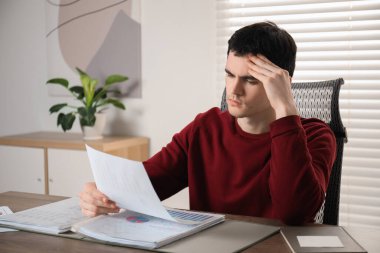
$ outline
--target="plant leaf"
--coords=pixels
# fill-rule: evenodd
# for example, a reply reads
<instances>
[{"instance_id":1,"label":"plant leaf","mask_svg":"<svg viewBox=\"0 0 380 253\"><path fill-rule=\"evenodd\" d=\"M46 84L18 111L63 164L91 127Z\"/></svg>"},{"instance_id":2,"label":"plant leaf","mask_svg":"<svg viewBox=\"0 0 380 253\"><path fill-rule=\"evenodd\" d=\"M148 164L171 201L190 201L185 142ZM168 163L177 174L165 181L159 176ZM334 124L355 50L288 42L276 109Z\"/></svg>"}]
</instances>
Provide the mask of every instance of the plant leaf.
<instances>
[{"instance_id":1,"label":"plant leaf","mask_svg":"<svg viewBox=\"0 0 380 253\"><path fill-rule=\"evenodd\" d=\"M80 68L76 67L77 72L81 75L79 76L84 76L82 75L88 76L88 74L82 70Z\"/></svg>"},{"instance_id":2,"label":"plant leaf","mask_svg":"<svg viewBox=\"0 0 380 253\"><path fill-rule=\"evenodd\" d=\"M121 95L122 94L120 90L108 90L107 93L112 93L116 95Z\"/></svg>"},{"instance_id":3,"label":"plant leaf","mask_svg":"<svg viewBox=\"0 0 380 253\"><path fill-rule=\"evenodd\" d=\"M104 99L107 97L107 91L102 88L100 88L95 91L95 92L93 101L96 102L99 100Z\"/></svg>"},{"instance_id":4,"label":"plant leaf","mask_svg":"<svg viewBox=\"0 0 380 253\"><path fill-rule=\"evenodd\" d=\"M116 107L120 109L126 110L125 109L125 108L124 104L120 101L116 99L109 98L105 100L105 104L111 104Z\"/></svg>"},{"instance_id":5,"label":"plant leaf","mask_svg":"<svg viewBox=\"0 0 380 253\"><path fill-rule=\"evenodd\" d=\"M50 107L49 111L51 114L57 112L66 106L67 106L67 103L61 103L63 104L58 104L54 105L51 107Z\"/></svg>"},{"instance_id":6,"label":"plant leaf","mask_svg":"<svg viewBox=\"0 0 380 253\"><path fill-rule=\"evenodd\" d=\"M95 118L96 108L94 107L89 108L83 107L81 107L77 110L80 116L80 122L81 126L92 126L95 124L96 116Z\"/></svg>"},{"instance_id":7,"label":"plant leaf","mask_svg":"<svg viewBox=\"0 0 380 253\"><path fill-rule=\"evenodd\" d=\"M81 99L84 97L84 90L82 86L74 86L69 89L71 92L76 94L76 98L80 100Z\"/></svg>"},{"instance_id":8,"label":"plant leaf","mask_svg":"<svg viewBox=\"0 0 380 253\"><path fill-rule=\"evenodd\" d=\"M76 117L75 116L73 113L70 113L65 115L61 124L62 128L64 131L69 130L71 129Z\"/></svg>"},{"instance_id":9,"label":"plant leaf","mask_svg":"<svg viewBox=\"0 0 380 253\"><path fill-rule=\"evenodd\" d=\"M66 131L71 129L76 117L75 118L75 114L71 112L71 113L66 114L62 113L59 114L57 120L57 126L61 125L62 128L65 133Z\"/></svg>"},{"instance_id":10,"label":"plant leaf","mask_svg":"<svg viewBox=\"0 0 380 253\"><path fill-rule=\"evenodd\" d=\"M64 117L65 117L65 114L64 113L60 113L57 118L57 126L61 125Z\"/></svg>"},{"instance_id":11,"label":"plant leaf","mask_svg":"<svg viewBox=\"0 0 380 253\"><path fill-rule=\"evenodd\" d=\"M84 107L79 107L77 110L80 116L81 117L85 117L87 114L87 109Z\"/></svg>"},{"instance_id":12,"label":"plant leaf","mask_svg":"<svg viewBox=\"0 0 380 253\"><path fill-rule=\"evenodd\" d=\"M60 78L54 78L49 80L45 83L48 84L57 84L62 86L66 88L68 88L69 84L70 83L66 80L68 79Z\"/></svg>"},{"instance_id":13,"label":"plant leaf","mask_svg":"<svg viewBox=\"0 0 380 253\"><path fill-rule=\"evenodd\" d=\"M105 83L105 87L107 87L115 83L123 82L124 81L128 80L128 78L129 77L120 75L114 74L116 75L111 75L107 77Z\"/></svg>"}]
</instances>

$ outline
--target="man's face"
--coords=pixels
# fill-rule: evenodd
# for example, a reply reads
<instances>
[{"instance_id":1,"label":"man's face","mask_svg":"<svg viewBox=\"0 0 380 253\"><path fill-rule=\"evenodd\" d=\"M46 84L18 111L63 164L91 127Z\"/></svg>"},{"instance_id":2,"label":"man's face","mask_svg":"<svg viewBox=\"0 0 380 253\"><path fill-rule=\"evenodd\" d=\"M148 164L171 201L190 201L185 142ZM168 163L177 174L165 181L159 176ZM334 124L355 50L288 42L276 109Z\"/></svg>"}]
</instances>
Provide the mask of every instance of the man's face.
<instances>
[{"instance_id":1,"label":"man's face","mask_svg":"<svg viewBox=\"0 0 380 253\"><path fill-rule=\"evenodd\" d=\"M233 51L228 54L225 70L226 70L226 95L229 113L233 116L239 118L249 117L250 118L254 118L259 115L269 113L273 110L272 109L262 83L248 73L248 63L249 61L248 56L236 56Z\"/></svg>"}]
</instances>

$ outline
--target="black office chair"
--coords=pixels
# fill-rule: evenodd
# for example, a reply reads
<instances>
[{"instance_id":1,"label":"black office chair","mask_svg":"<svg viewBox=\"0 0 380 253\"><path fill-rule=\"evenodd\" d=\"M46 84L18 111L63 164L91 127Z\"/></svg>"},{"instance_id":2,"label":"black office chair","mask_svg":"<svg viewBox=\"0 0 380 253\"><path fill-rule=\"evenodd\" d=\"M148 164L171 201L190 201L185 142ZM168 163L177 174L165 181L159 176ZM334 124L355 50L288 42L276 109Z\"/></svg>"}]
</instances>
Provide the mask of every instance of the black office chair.
<instances>
[{"instance_id":1,"label":"black office chair","mask_svg":"<svg viewBox=\"0 0 380 253\"><path fill-rule=\"evenodd\" d=\"M317 223L321 223L334 225L338 225L341 177L343 150L344 143L347 143L347 136L345 128L342 123L339 110L339 96L340 88L344 83L344 79L338 78L340 79L316 82L292 83L292 92L301 117L308 118L317 118L327 123L335 134L337 147L336 159L333 166L331 174L324 204L315 219ZM221 105L221 111L227 110L226 93L224 89Z\"/></svg>"}]
</instances>

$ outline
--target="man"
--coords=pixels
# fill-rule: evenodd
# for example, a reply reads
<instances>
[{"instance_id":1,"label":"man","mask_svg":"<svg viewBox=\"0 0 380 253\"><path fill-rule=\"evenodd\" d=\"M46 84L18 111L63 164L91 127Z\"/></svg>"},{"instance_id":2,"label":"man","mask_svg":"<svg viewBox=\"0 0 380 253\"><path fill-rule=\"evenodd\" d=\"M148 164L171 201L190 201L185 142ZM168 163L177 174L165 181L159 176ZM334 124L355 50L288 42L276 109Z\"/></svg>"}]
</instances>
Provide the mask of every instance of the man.
<instances>
[{"instance_id":1,"label":"man","mask_svg":"<svg viewBox=\"0 0 380 253\"><path fill-rule=\"evenodd\" d=\"M262 22L241 28L233 34L228 43L227 61L225 68L228 112L221 112L217 107L200 114L180 132L174 135L173 140L158 153L143 164L160 199L166 199L189 185L190 208L197 210L264 217L278 219L287 224L299 224L313 221L324 200L330 173L335 157L335 141L333 133L325 123L316 119L303 119L298 116L290 85L295 66L296 46L292 37L285 31L270 22ZM119 211L114 203L97 190L94 183L88 183L81 194L81 205L83 213L90 216Z\"/></svg>"}]
</instances>

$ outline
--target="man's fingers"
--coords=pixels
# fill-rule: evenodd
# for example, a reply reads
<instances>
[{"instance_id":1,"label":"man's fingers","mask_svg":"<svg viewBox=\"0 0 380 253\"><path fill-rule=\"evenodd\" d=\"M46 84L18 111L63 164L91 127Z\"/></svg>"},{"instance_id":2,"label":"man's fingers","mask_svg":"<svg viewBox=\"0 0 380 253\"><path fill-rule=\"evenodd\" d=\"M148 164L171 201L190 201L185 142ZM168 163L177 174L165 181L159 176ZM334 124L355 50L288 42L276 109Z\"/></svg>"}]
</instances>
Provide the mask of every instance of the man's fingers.
<instances>
[{"instance_id":1,"label":"man's fingers","mask_svg":"<svg viewBox=\"0 0 380 253\"><path fill-rule=\"evenodd\" d=\"M85 209L82 209L82 214L88 217L95 217L96 215L96 213Z\"/></svg>"},{"instance_id":2,"label":"man's fingers","mask_svg":"<svg viewBox=\"0 0 380 253\"><path fill-rule=\"evenodd\" d=\"M80 206L83 214L92 217L100 214L113 213L117 213L120 209L117 207L115 202L110 200L110 199L97 189L95 182L91 182L85 184L83 191L79 194L80 200Z\"/></svg>"},{"instance_id":3,"label":"man's fingers","mask_svg":"<svg viewBox=\"0 0 380 253\"><path fill-rule=\"evenodd\" d=\"M84 192L83 194L82 192L80 196L81 204L84 203L96 206L100 205L104 205L102 199L103 198L96 198L90 193Z\"/></svg>"},{"instance_id":4,"label":"man's fingers","mask_svg":"<svg viewBox=\"0 0 380 253\"><path fill-rule=\"evenodd\" d=\"M275 79L287 77L289 79L290 77L288 71L285 70L277 66L268 60L268 59L261 55L257 56L250 56L249 58L250 62L248 63L250 68L251 69L257 72L262 74L266 77Z\"/></svg>"},{"instance_id":5,"label":"man's fingers","mask_svg":"<svg viewBox=\"0 0 380 253\"><path fill-rule=\"evenodd\" d=\"M250 56L249 59L253 64L258 66L269 71L269 72L273 72L276 73L280 70L281 70L280 68L268 60L268 59L257 56Z\"/></svg>"},{"instance_id":6,"label":"man's fingers","mask_svg":"<svg viewBox=\"0 0 380 253\"><path fill-rule=\"evenodd\" d=\"M251 71L252 69L255 73L259 73L264 76L272 76L273 78L273 72L272 72L267 69L261 67L252 62L249 62L249 67Z\"/></svg>"},{"instance_id":7,"label":"man's fingers","mask_svg":"<svg viewBox=\"0 0 380 253\"><path fill-rule=\"evenodd\" d=\"M102 214L112 213L116 213L119 212L120 209L116 207L117 208L110 208L102 206L97 206L86 202L81 200L80 204L82 211L82 213L88 216L94 216Z\"/></svg>"},{"instance_id":8,"label":"man's fingers","mask_svg":"<svg viewBox=\"0 0 380 253\"><path fill-rule=\"evenodd\" d=\"M80 197L90 203L92 203L96 205L104 206L113 208L117 206L116 205L115 202L110 200L108 197L98 190L95 183L94 182L90 182L85 184L83 191L80 193Z\"/></svg>"},{"instance_id":9,"label":"man's fingers","mask_svg":"<svg viewBox=\"0 0 380 253\"><path fill-rule=\"evenodd\" d=\"M248 73L254 77L262 83L264 83L264 82L267 78L268 77L259 72L254 70L254 68L253 70L252 68L248 70Z\"/></svg>"},{"instance_id":10,"label":"man's fingers","mask_svg":"<svg viewBox=\"0 0 380 253\"><path fill-rule=\"evenodd\" d=\"M279 66L278 66L265 57L264 55L258 54L256 57L260 59L266 63L272 66L272 67L279 68Z\"/></svg>"},{"instance_id":11,"label":"man's fingers","mask_svg":"<svg viewBox=\"0 0 380 253\"><path fill-rule=\"evenodd\" d=\"M110 200L102 194L100 193L93 192L87 193L89 192L82 192L80 196L81 201L96 206L111 208L116 208L116 204L112 201Z\"/></svg>"}]
</instances>

